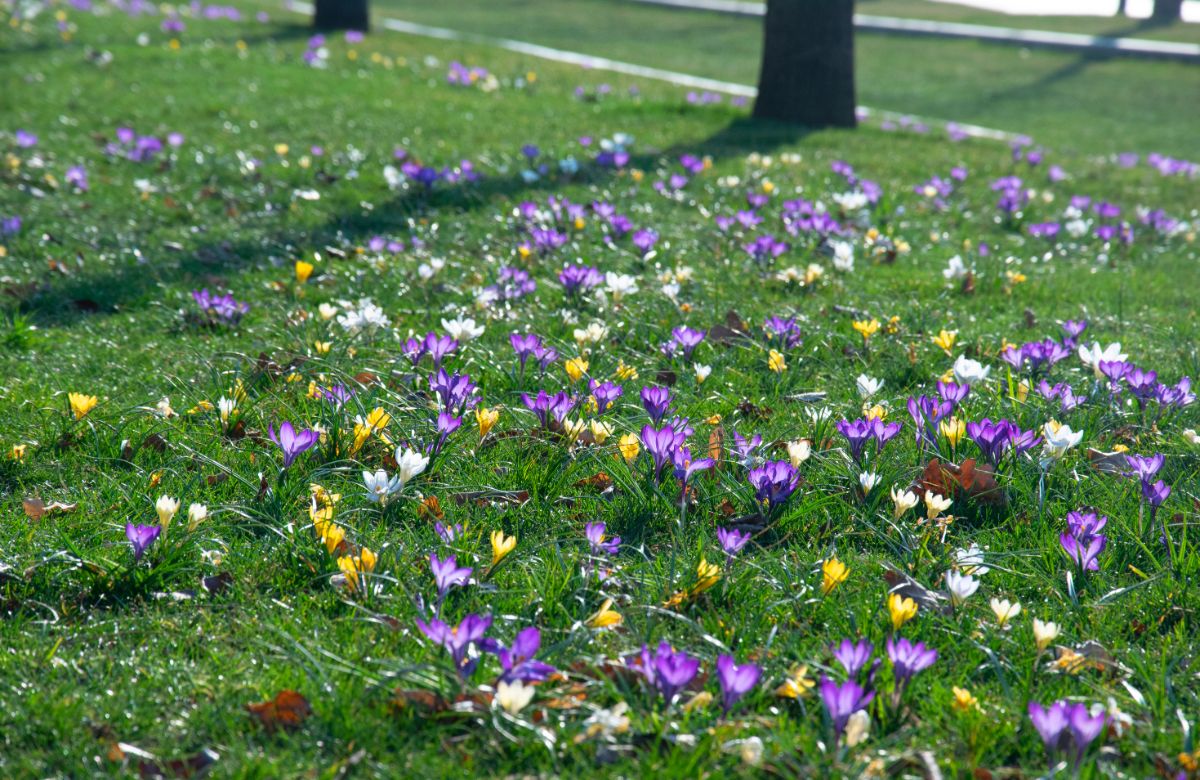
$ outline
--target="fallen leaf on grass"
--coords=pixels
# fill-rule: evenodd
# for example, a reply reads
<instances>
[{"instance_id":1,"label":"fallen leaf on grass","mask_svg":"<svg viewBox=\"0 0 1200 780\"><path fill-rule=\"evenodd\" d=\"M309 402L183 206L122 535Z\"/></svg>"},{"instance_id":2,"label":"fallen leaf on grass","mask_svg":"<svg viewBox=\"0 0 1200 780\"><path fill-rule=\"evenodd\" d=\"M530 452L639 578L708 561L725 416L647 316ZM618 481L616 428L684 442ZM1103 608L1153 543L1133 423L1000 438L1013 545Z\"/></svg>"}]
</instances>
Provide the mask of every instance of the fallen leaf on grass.
<instances>
[{"instance_id":1,"label":"fallen leaf on grass","mask_svg":"<svg viewBox=\"0 0 1200 780\"><path fill-rule=\"evenodd\" d=\"M994 473L989 467L977 465L975 459L965 459L960 467L950 463L943 463L935 458L926 465L915 487L921 492L928 491L950 498L969 498L984 504L995 506L1005 506L1008 500L1006 492L999 486Z\"/></svg>"},{"instance_id":2,"label":"fallen leaf on grass","mask_svg":"<svg viewBox=\"0 0 1200 780\"><path fill-rule=\"evenodd\" d=\"M69 504L56 501L46 505L40 498L27 498L23 500L23 507L25 512L29 518L36 521L49 514L57 512L64 513L72 511L77 508L78 504L73 502Z\"/></svg>"},{"instance_id":3,"label":"fallen leaf on grass","mask_svg":"<svg viewBox=\"0 0 1200 780\"><path fill-rule=\"evenodd\" d=\"M269 733L281 728L288 730L298 728L312 713L312 709L307 699L301 694L293 690L286 689L277 694L275 698L263 702L246 705L247 710Z\"/></svg>"}]
</instances>

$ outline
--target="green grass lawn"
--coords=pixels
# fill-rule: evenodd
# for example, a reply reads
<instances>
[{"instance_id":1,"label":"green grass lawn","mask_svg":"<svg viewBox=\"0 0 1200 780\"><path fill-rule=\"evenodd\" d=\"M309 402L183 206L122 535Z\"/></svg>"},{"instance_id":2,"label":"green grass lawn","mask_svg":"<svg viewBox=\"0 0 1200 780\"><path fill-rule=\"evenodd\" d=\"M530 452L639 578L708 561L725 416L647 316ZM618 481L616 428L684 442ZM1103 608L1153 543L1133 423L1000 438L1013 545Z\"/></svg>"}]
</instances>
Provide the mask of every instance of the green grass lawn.
<instances>
[{"instance_id":1,"label":"green grass lawn","mask_svg":"<svg viewBox=\"0 0 1200 780\"><path fill-rule=\"evenodd\" d=\"M883 109L988 126L1028 135L1058 150L1110 154L1114 137L1133 150L1188 156L1200 150L1194 128L1200 123L1200 102L1186 97L1200 94L1200 69L1189 63L1145 61L997 45L971 41L931 41L926 38L860 33L856 38L859 103ZM548 3L525 0L462 0L451 5L407 0L380 0L376 11L416 22L526 41L750 85L757 83L761 41L761 20L645 6L620 0L557 0ZM876 12L865 5L859 10Z\"/></svg>"},{"instance_id":2,"label":"green grass lawn","mask_svg":"<svg viewBox=\"0 0 1200 780\"><path fill-rule=\"evenodd\" d=\"M930 760L947 776L1037 776L1047 763L1026 707L1061 700L1111 707L1115 719L1082 759L1083 776L1148 776L1194 750L1197 550L1198 405L1175 408L1111 393L1074 354L1039 374L1008 370L1002 345L1063 338L1060 321L1086 319L1082 344L1119 342L1131 361L1170 385L1197 373L1195 179L1115 162L1116 151L1187 151L1187 110L1153 99L1167 65L1121 61L1092 65L1054 90L1111 72L1109 103L1153 108L1137 122L1114 110L1101 127L1085 109L1048 117L1016 90L1032 72L1010 75L1014 99L999 105L946 86L926 55L896 84L897 103L878 101L891 40L864 36L864 103L1029 131L1051 148L1035 167L1000 144L883 128L813 132L748 122L743 108L689 105L679 88L545 63L495 49L381 33L354 45L330 35L324 68L304 63L310 35L299 17L272 10L272 22L191 19L179 35L101 4L96 14L58 5L30 21L3 19L0 106L0 301L0 542L0 774L7 777L188 776L203 765L213 777L915 775ZM954 502L928 522L924 503L897 517L890 493L916 485L932 459L959 464L981 452L948 418L1008 420L1039 435L1052 419L1084 434L1078 444L1043 465L1041 445L998 466L994 491L942 484ZM385 505L369 500L362 471L398 473L396 452L437 442L435 370L405 357L408 339L447 333L461 316L485 328L445 357L446 371L468 376L499 420L484 438L470 408L429 464ZM469 678L417 626L436 612L453 625L471 614L491 616L488 636L509 647L523 628L540 630L539 660L557 669L514 714L494 695L503 664L476 644ZM776 695L800 666L810 680L848 678L829 647L845 638L872 641L880 668L853 675L878 694L867 710L868 735L836 736L817 690ZM601 53L735 79L647 20L611 37L613 16L575 16L575 48ZM639 391L669 384L695 459L717 457L682 493L669 465L658 482L647 445L622 457L649 421ZM454 15L432 8L410 18L554 44L580 0L565 0L522 31L466 0ZM962 356L990 370L924 444L905 408L911 396L932 395ZM625 659L663 640L700 662L700 675L671 703ZM1166 455L1159 475L1173 490L1152 521L1136 480L1105 472L1120 456L1090 462L1088 450ZM1091 507L1109 519L1097 571L1078 571L1059 545L1069 511ZM792 441L808 442L794 494L768 511L756 497L747 466L788 461ZM937 649L939 658L899 695L884 643L899 634ZM857 464L835 423L873 413L904 428ZM721 654L761 667L760 682L724 716L716 664ZM839 223L840 237L784 229L785 202L803 199ZM520 398L540 390L577 396L566 423L542 427ZM888 613L889 569L912 578L917 614L898 629ZM544 373L514 357L509 333L536 333L560 354ZM287 468L270 434L286 420L322 436ZM576 261L613 276L592 293L566 295L557 274ZM199 310L191 292L204 288L249 304L236 324ZM429 566L433 551L474 571L440 601ZM182 503L139 560L125 527L158 525L161 495ZM921 41L967 72L999 50ZM951 610L945 596L948 571L978 577L979 591ZM595 202L658 234L652 251L641 250ZM661 349L682 325L707 332L690 359ZM1034 390L1039 379L1072 385L1081 404L1066 411ZM308 705L260 718L246 708L295 690ZM612 409L589 408L587 378L624 387ZM716 532L741 523L755 537L729 562ZM584 528L597 521L622 542L616 552L590 551ZM1020 176L1018 213L1001 211L993 181ZM779 257L754 261L743 246L768 234L788 244ZM496 296L506 268L528 272L536 290ZM469 87L446 83L450 60L490 71ZM1073 194L1117 205L1120 216L1068 212ZM795 318L802 343L769 339L768 318ZM387 324L349 328L365 297L377 304ZM752 219L747 195L765 196L759 225L719 227L715 217ZM118 129L166 141L141 161ZM629 160L603 166L596 152L624 133ZM385 169L407 161L433 170L431 187ZM958 167L967 175L936 198L924 186ZM994 597L1022 604L1005 629L988 604ZM1034 617L1061 629L1043 650L1034 644ZM515 548L493 564L494 531L516 537ZM1071 61L1034 52L1023 63L1052 70ZM745 458L735 451L735 432L764 441ZM1193 225L1142 224L1139 208ZM1133 230L1132 243L1095 234L1103 225ZM312 487L340 496L325 519ZM1030 225L1061 223L1057 239L1031 236ZM589 622L610 598L619 624ZM858 389L860 374L884 382L867 400ZM748 68L749 37L727 65ZM849 569L824 592L833 558ZM72 166L87 171L86 192L68 181ZM434 518L463 530L445 543ZM969 275L947 280L955 255ZM842 242L854 268L834 265Z\"/></svg>"}]
</instances>

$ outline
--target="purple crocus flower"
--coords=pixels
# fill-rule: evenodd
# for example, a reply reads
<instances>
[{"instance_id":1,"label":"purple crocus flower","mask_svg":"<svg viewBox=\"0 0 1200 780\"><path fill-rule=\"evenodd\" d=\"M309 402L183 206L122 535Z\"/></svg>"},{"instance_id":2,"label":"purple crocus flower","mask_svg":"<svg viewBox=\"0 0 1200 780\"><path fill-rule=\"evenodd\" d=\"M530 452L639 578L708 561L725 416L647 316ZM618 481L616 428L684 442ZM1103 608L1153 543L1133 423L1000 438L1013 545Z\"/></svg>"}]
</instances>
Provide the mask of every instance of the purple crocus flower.
<instances>
[{"instance_id":1,"label":"purple crocus flower","mask_svg":"<svg viewBox=\"0 0 1200 780\"><path fill-rule=\"evenodd\" d=\"M65 180L67 184L72 186L81 192L87 192L89 188L89 184L86 170L83 166L77 165L68 168L65 174Z\"/></svg>"},{"instance_id":2,"label":"purple crocus flower","mask_svg":"<svg viewBox=\"0 0 1200 780\"><path fill-rule=\"evenodd\" d=\"M1070 559L1084 571L1095 571L1099 569L1097 560L1100 553L1105 549L1107 542L1107 537L1103 535L1084 538L1077 538L1068 533L1062 533L1060 537L1060 543Z\"/></svg>"},{"instance_id":3,"label":"purple crocus flower","mask_svg":"<svg viewBox=\"0 0 1200 780\"><path fill-rule=\"evenodd\" d=\"M1061 699L1048 707L1032 701L1028 705L1029 717L1043 741L1049 763L1053 765L1059 754L1073 748L1074 764L1077 770L1088 747L1102 732L1107 723L1107 714L1102 711L1093 716L1085 704L1070 704Z\"/></svg>"},{"instance_id":4,"label":"purple crocus flower","mask_svg":"<svg viewBox=\"0 0 1200 780\"><path fill-rule=\"evenodd\" d=\"M852 458L857 463L861 463L864 446L872 437L872 432L870 421L861 418L854 421L842 420L837 423L837 429L847 440Z\"/></svg>"},{"instance_id":5,"label":"purple crocus flower","mask_svg":"<svg viewBox=\"0 0 1200 780\"><path fill-rule=\"evenodd\" d=\"M1146 479L1141 483L1142 487L1142 494L1151 506L1154 511L1168 498L1171 493L1171 488L1161 480L1151 483Z\"/></svg>"},{"instance_id":6,"label":"purple crocus flower","mask_svg":"<svg viewBox=\"0 0 1200 780\"><path fill-rule=\"evenodd\" d=\"M970 390L970 384L958 384L954 382L949 382L939 381L937 384L937 392L944 402L950 403L953 407L957 407L967 396Z\"/></svg>"},{"instance_id":7,"label":"purple crocus flower","mask_svg":"<svg viewBox=\"0 0 1200 780\"><path fill-rule=\"evenodd\" d=\"M749 468L755 459L755 452L762 443L762 436L757 434L748 439L738 432L733 431L734 443L732 450L738 461L742 465Z\"/></svg>"},{"instance_id":8,"label":"purple crocus flower","mask_svg":"<svg viewBox=\"0 0 1200 780\"><path fill-rule=\"evenodd\" d=\"M673 399L671 392L667 387L647 386L642 388L640 393L643 406L654 425L658 425L669 410Z\"/></svg>"},{"instance_id":9,"label":"purple crocus flower","mask_svg":"<svg viewBox=\"0 0 1200 780\"><path fill-rule=\"evenodd\" d=\"M1144 408L1147 401L1154 397L1157 387L1157 371L1145 371L1135 366L1130 366L1123 378L1130 391L1137 400L1140 408Z\"/></svg>"},{"instance_id":10,"label":"purple crocus flower","mask_svg":"<svg viewBox=\"0 0 1200 780\"><path fill-rule=\"evenodd\" d=\"M831 648L835 658L845 669L849 677L853 678L865 667L870 658L874 647L872 643L865 639L855 643L848 639L843 639L840 644Z\"/></svg>"},{"instance_id":11,"label":"purple crocus flower","mask_svg":"<svg viewBox=\"0 0 1200 780\"><path fill-rule=\"evenodd\" d=\"M135 561L139 561L145 552L159 536L162 530L162 525L145 525L126 523L126 536L132 547Z\"/></svg>"},{"instance_id":12,"label":"purple crocus flower","mask_svg":"<svg viewBox=\"0 0 1200 780\"><path fill-rule=\"evenodd\" d=\"M938 654L936 650L928 647L922 642L911 643L908 639L891 637L886 642L888 656L893 665L894 673L898 685L906 685L909 680L918 673L930 667L937 660Z\"/></svg>"},{"instance_id":13,"label":"purple crocus flower","mask_svg":"<svg viewBox=\"0 0 1200 780\"><path fill-rule=\"evenodd\" d=\"M693 459L690 448L683 446L679 446L673 451L672 458L675 477L685 485L689 482L694 474L710 469L716 464L712 458Z\"/></svg>"},{"instance_id":14,"label":"purple crocus flower","mask_svg":"<svg viewBox=\"0 0 1200 780\"><path fill-rule=\"evenodd\" d=\"M680 691L694 679L698 671L700 661L689 656L684 651L674 651L667 642L662 641L652 655L648 647L644 645L640 654L631 659L631 665L643 674L651 685L658 689L668 705L673 701Z\"/></svg>"},{"instance_id":15,"label":"purple crocus flower","mask_svg":"<svg viewBox=\"0 0 1200 780\"><path fill-rule=\"evenodd\" d=\"M434 523L434 530L443 543L448 545L452 543L461 536L464 530L462 524L444 525L439 521Z\"/></svg>"},{"instance_id":16,"label":"purple crocus flower","mask_svg":"<svg viewBox=\"0 0 1200 780\"><path fill-rule=\"evenodd\" d=\"M1126 455L1126 461L1130 469L1128 475L1139 479L1144 482L1149 482L1158 474L1165 462L1165 456L1160 453L1152 456Z\"/></svg>"},{"instance_id":17,"label":"purple crocus flower","mask_svg":"<svg viewBox=\"0 0 1200 780\"><path fill-rule=\"evenodd\" d=\"M761 466L750 471L747 479L755 489L756 501L766 504L768 512L787 501L799 485L799 474L789 461L767 461Z\"/></svg>"},{"instance_id":18,"label":"purple crocus flower","mask_svg":"<svg viewBox=\"0 0 1200 780\"><path fill-rule=\"evenodd\" d=\"M737 665L732 655L720 654L716 666L723 699L723 710L726 716L742 697L756 686L761 676L761 667L751 663Z\"/></svg>"},{"instance_id":19,"label":"purple crocus flower","mask_svg":"<svg viewBox=\"0 0 1200 780\"><path fill-rule=\"evenodd\" d=\"M440 336L433 332L429 332L425 338L425 344L426 350L433 360L433 366L435 370L440 369L443 360L445 356L457 350L459 345L457 341L449 336Z\"/></svg>"},{"instance_id":20,"label":"purple crocus flower","mask_svg":"<svg viewBox=\"0 0 1200 780\"><path fill-rule=\"evenodd\" d=\"M915 397L909 397L907 404L907 409L914 422L916 430L916 440L919 444L923 441L932 444L937 440L937 426L940 420L953 410L952 404L926 395Z\"/></svg>"},{"instance_id":21,"label":"purple crocus flower","mask_svg":"<svg viewBox=\"0 0 1200 780\"><path fill-rule=\"evenodd\" d=\"M528 683L543 681L556 671L555 667L537 660L534 657L540 649L541 634L538 628L531 626L520 631L515 637L511 649L497 643L492 649L504 670L500 679L509 683L519 680Z\"/></svg>"},{"instance_id":22,"label":"purple crocus flower","mask_svg":"<svg viewBox=\"0 0 1200 780\"><path fill-rule=\"evenodd\" d=\"M510 342L518 358L522 371L524 370L527 361L529 357L534 356L536 351L542 347L542 341L540 337L534 334L519 334L514 332L510 334Z\"/></svg>"},{"instance_id":23,"label":"purple crocus flower","mask_svg":"<svg viewBox=\"0 0 1200 780\"><path fill-rule=\"evenodd\" d=\"M319 439L319 435L316 431L308 429L297 431L289 421L284 421L277 432L273 426L269 426L269 439L281 448L284 456L284 469L288 468L298 456L316 444Z\"/></svg>"},{"instance_id":24,"label":"purple crocus flower","mask_svg":"<svg viewBox=\"0 0 1200 780\"><path fill-rule=\"evenodd\" d=\"M449 374L443 369L439 368L436 373L429 381L429 387L437 395L443 410L455 415L460 415L466 410L474 407L479 403L478 388L471 380L470 375L460 374Z\"/></svg>"},{"instance_id":25,"label":"purple crocus flower","mask_svg":"<svg viewBox=\"0 0 1200 780\"><path fill-rule=\"evenodd\" d=\"M469 678L477 665L478 659L470 654L472 645L479 646L492 622L491 616L480 616L469 613L455 628L436 618L426 623L418 617L417 624L422 633L433 642L443 647L450 653L457 673L462 680Z\"/></svg>"},{"instance_id":26,"label":"purple crocus flower","mask_svg":"<svg viewBox=\"0 0 1200 780\"><path fill-rule=\"evenodd\" d=\"M686 326L681 326L672 330L672 337L682 350L684 359L690 360L693 353L696 348L704 339L707 332L703 330L695 330Z\"/></svg>"},{"instance_id":27,"label":"purple crocus flower","mask_svg":"<svg viewBox=\"0 0 1200 780\"><path fill-rule=\"evenodd\" d=\"M874 692L865 689L852 679L839 685L827 677L822 677L819 686L822 701L834 726L835 737L839 740L852 714L866 708L874 698Z\"/></svg>"},{"instance_id":28,"label":"purple crocus flower","mask_svg":"<svg viewBox=\"0 0 1200 780\"><path fill-rule=\"evenodd\" d=\"M466 585L473 570L470 568L457 566L456 557L452 555L443 560L438 557L436 553L431 553L429 558L431 570L433 575L438 593L438 601L439 607L452 587Z\"/></svg>"},{"instance_id":29,"label":"purple crocus flower","mask_svg":"<svg viewBox=\"0 0 1200 780\"><path fill-rule=\"evenodd\" d=\"M661 474L663 469L668 462L673 460L675 452L687 437L668 425L661 429L657 429L650 425L645 425L641 432L641 439L643 447L650 453L654 463L654 473L656 480L661 480Z\"/></svg>"},{"instance_id":30,"label":"purple crocus flower","mask_svg":"<svg viewBox=\"0 0 1200 780\"><path fill-rule=\"evenodd\" d=\"M613 405L623 394L623 387L607 381L600 383L593 379L589 383L589 390L596 402L597 414L604 415Z\"/></svg>"},{"instance_id":31,"label":"purple crocus flower","mask_svg":"<svg viewBox=\"0 0 1200 780\"><path fill-rule=\"evenodd\" d=\"M648 229L640 229L633 233L632 242L636 248L640 251L643 256L649 254L653 249L657 241L659 236L656 231Z\"/></svg>"},{"instance_id":32,"label":"purple crocus flower","mask_svg":"<svg viewBox=\"0 0 1200 780\"><path fill-rule=\"evenodd\" d=\"M524 393L520 395L523 404L536 414L542 427L549 428L551 421L561 423L575 406L575 400L563 391L551 396L544 391L540 389L535 399Z\"/></svg>"},{"instance_id":33,"label":"purple crocus flower","mask_svg":"<svg viewBox=\"0 0 1200 780\"><path fill-rule=\"evenodd\" d=\"M1098 556L1107 546L1107 537L1099 532L1106 526L1108 518L1092 512L1068 512L1067 517L1068 531L1060 535L1060 543L1069 558L1079 566L1081 571L1098 570Z\"/></svg>"},{"instance_id":34,"label":"purple crocus flower","mask_svg":"<svg viewBox=\"0 0 1200 780\"><path fill-rule=\"evenodd\" d=\"M602 284L603 278L599 271L593 267L575 264L571 264L564 267L557 277L568 295L574 295Z\"/></svg>"},{"instance_id":35,"label":"purple crocus flower","mask_svg":"<svg viewBox=\"0 0 1200 780\"><path fill-rule=\"evenodd\" d=\"M731 564L733 559L746 545L749 541L751 537L749 533L731 529L717 528L717 534L718 540L722 548L726 555L726 563L727 567Z\"/></svg>"},{"instance_id":36,"label":"purple crocus flower","mask_svg":"<svg viewBox=\"0 0 1200 780\"><path fill-rule=\"evenodd\" d=\"M335 408L340 408L353 398L355 394L353 390L342 385L338 384L325 389L320 392L321 399L326 401Z\"/></svg>"},{"instance_id":37,"label":"purple crocus flower","mask_svg":"<svg viewBox=\"0 0 1200 780\"><path fill-rule=\"evenodd\" d=\"M602 522L592 522L585 525L585 536L588 540L593 556L602 554L613 555L617 553L621 540L620 536L606 537L606 524Z\"/></svg>"}]
</instances>

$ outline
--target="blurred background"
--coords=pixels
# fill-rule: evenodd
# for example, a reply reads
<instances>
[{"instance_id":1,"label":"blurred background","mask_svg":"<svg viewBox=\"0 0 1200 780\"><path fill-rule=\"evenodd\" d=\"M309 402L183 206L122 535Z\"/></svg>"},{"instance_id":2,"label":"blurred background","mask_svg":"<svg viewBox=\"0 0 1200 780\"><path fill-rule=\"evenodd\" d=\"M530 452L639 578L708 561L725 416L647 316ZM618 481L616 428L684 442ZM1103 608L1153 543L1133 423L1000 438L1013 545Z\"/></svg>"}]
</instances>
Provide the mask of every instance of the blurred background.
<instances>
[{"instance_id":1,"label":"blurred background","mask_svg":"<svg viewBox=\"0 0 1200 780\"><path fill-rule=\"evenodd\" d=\"M1200 0L858 0L854 47L858 102L872 108L993 127L1033 136L1039 142L1074 151L1111 152L1112 137L1121 137L1133 148L1186 156L1200 151L1200 57L1166 59L1117 53L1109 47L1060 49L967 37L936 37L880 29L879 24L862 24L864 18L956 25L978 25L1000 31L1036 31L1186 44L1200 53ZM374 18L390 16L416 23L537 44L751 86L757 84L763 44L763 4L754 0L452 0L371 0Z\"/></svg>"}]
</instances>

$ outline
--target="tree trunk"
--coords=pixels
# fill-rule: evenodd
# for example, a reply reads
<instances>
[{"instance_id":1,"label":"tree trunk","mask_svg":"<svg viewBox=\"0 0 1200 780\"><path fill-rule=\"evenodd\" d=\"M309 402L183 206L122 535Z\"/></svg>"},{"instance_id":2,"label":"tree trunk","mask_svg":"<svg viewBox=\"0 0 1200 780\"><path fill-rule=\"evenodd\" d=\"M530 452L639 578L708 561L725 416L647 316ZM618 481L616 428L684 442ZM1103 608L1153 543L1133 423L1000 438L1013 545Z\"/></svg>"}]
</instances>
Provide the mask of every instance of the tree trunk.
<instances>
[{"instance_id":1,"label":"tree trunk","mask_svg":"<svg viewBox=\"0 0 1200 780\"><path fill-rule=\"evenodd\" d=\"M854 127L856 123L853 39L853 0L768 0L764 25L764 43L757 97L753 113L755 117L814 127Z\"/></svg>"},{"instance_id":2,"label":"tree trunk","mask_svg":"<svg viewBox=\"0 0 1200 780\"><path fill-rule=\"evenodd\" d=\"M1151 18L1156 21L1170 23L1180 19L1182 12L1182 4L1183 0L1155 0Z\"/></svg>"},{"instance_id":3,"label":"tree trunk","mask_svg":"<svg viewBox=\"0 0 1200 780\"><path fill-rule=\"evenodd\" d=\"M321 30L354 30L366 32L369 28L368 0L316 0L315 4L314 27Z\"/></svg>"}]
</instances>

